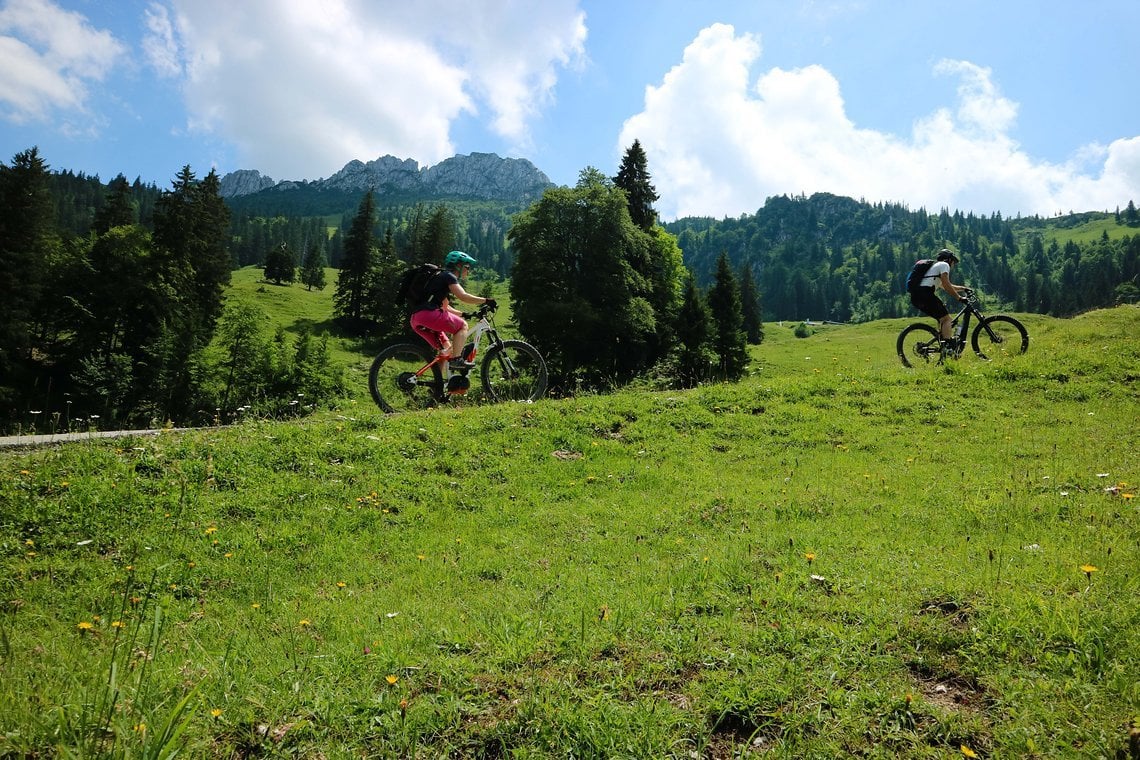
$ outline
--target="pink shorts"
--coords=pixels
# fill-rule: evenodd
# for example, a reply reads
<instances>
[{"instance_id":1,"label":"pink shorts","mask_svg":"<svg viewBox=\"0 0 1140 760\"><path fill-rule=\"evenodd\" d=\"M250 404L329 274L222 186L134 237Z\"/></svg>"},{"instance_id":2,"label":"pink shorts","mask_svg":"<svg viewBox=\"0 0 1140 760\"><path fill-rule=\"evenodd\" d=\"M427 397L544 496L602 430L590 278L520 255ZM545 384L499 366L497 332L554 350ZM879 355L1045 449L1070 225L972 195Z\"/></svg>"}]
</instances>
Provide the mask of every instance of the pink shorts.
<instances>
[{"instance_id":1,"label":"pink shorts","mask_svg":"<svg viewBox=\"0 0 1140 760\"><path fill-rule=\"evenodd\" d=\"M465 320L457 314L441 309L426 309L412 313L410 323L415 332L433 347L439 350L451 342L445 336L454 334L466 326Z\"/></svg>"}]
</instances>

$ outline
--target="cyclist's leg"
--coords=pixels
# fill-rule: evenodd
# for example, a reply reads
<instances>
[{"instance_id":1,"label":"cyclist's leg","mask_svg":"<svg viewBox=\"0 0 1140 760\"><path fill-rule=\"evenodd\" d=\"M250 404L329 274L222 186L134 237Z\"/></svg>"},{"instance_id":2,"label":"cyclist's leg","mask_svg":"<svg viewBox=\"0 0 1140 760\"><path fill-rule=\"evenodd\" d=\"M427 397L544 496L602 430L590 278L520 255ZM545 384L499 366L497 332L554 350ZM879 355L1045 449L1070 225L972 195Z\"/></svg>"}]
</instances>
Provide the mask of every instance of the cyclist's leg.
<instances>
[{"instance_id":1,"label":"cyclist's leg","mask_svg":"<svg viewBox=\"0 0 1140 760\"><path fill-rule=\"evenodd\" d=\"M466 321L457 315L445 311L441 309L431 309L415 312L411 318L412 328L431 345L441 353L451 355L453 346L458 340L452 340L451 335L458 335L460 326L466 333Z\"/></svg>"},{"instance_id":2,"label":"cyclist's leg","mask_svg":"<svg viewBox=\"0 0 1140 760\"><path fill-rule=\"evenodd\" d=\"M939 319L939 328L940 336L944 341L952 339L953 335L952 330L952 317L947 313Z\"/></svg>"},{"instance_id":3,"label":"cyclist's leg","mask_svg":"<svg viewBox=\"0 0 1140 760\"><path fill-rule=\"evenodd\" d=\"M922 288L912 296L912 306L938 321L939 334L944 341L952 338L952 318L944 302L936 294L934 288Z\"/></svg>"}]
</instances>

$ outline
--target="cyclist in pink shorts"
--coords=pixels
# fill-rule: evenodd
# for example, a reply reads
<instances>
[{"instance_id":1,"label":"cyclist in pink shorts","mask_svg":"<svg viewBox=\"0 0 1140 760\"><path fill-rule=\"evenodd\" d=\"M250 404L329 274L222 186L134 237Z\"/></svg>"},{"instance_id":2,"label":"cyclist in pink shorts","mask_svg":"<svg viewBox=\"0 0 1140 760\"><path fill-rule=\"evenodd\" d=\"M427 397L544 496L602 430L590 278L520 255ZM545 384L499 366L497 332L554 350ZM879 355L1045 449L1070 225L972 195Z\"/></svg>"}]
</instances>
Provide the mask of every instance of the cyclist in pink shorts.
<instances>
[{"instance_id":1,"label":"cyclist in pink shorts","mask_svg":"<svg viewBox=\"0 0 1140 760\"><path fill-rule=\"evenodd\" d=\"M450 305L449 294L465 304L480 305L486 303L494 304L494 300L480 297L466 292L459 280L466 277L476 260L462 251L450 251L445 258L442 270L430 279L425 286L426 297L425 302L414 309L409 321L414 331L440 352L450 356L450 366L453 370L470 369L475 365L459 354L466 343L468 326L462 312Z\"/></svg>"}]
</instances>

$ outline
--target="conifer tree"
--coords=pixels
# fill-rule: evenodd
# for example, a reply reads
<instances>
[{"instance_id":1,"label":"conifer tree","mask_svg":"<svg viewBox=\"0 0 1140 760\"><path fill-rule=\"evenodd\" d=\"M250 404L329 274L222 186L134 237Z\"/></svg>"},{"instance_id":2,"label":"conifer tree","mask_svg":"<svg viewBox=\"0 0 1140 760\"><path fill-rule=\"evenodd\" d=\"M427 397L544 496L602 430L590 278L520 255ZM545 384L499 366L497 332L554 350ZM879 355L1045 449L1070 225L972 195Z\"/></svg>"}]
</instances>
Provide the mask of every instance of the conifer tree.
<instances>
[{"instance_id":1,"label":"conifer tree","mask_svg":"<svg viewBox=\"0 0 1140 760\"><path fill-rule=\"evenodd\" d=\"M743 320L743 325L746 335L747 342L752 345L759 345L764 340L760 294L750 267L746 263L742 268L740 279L741 300Z\"/></svg>"},{"instance_id":2,"label":"conifer tree","mask_svg":"<svg viewBox=\"0 0 1140 760\"><path fill-rule=\"evenodd\" d=\"M680 348L677 358L678 380L683 387L693 387L708 378L710 366L714 357L710 347L711 324L709 310L691 274L686 277L681 307L679 311L675 331Z\"/></svg>"},{"instance_id":3,"label":"conifer tree","mask_svg":"<svg viewBox=\"0 0 1140 760\"><path fill-rule=\"evenodd\" d=\"M406 325L405 304L400 301L397 294L400 279L407 266L398 256L392 226L386 228L384 237L380 242L368 280L363 316L380 327L385 335L397 335Z\"/></svg>"},{"instance_id":4,"label":"conifer tree","mask_svg":"<svg viewBox=\"0 0 1140 760\"><path fill-rule=\"evenodd\" d=\"M358 328L364 316L364 302L376 257L376 249L373 231L375 212L373 194L370 189L362 199L344 242L344 250L334 296L334 316Z\"/></svg>"},{"instance_id":5,"label":"conifer tree","mask_svg":"<svg viewBox=\"0 0 1140 760\"><path fill-rule=\"evenodd\" d=\"M660 198L651 182L646 155L639 141L635 140L625 153L617 175L614 179L615 186L625 191L631 220L641 229L647 231L651 229L656 222L656 212L652 205Z\"/></svg>"},{"instance_id":6,"label":"conifer tree","mask_svg":"<svg viewBox=\"0 0 1140 760\"><path fill-rule=\"evenodd\" d=\"M326 263L324 253L321 246L313 240L310 244L305 256L300 277L302 282L308 290L316 289L323 290L326 285L326 278L325 269Z\"/></svg>"},{"instance_id":7,"label":"conifer tree","mask_svg":"<svg viewBox=\"0 0 1140 760\"><path fill-rule=\"evenodd\" d=\"M721 375L727 380L738 380L743 374L748 362L746 337L743 327L743 318L739 286L732 269L726 252L722 252L718 259L714 284L707 295L713 322L713 348L718 360Z\"/></svg>"},{"instance_id":8,"label":"conifer tree","mask_svg":"<svg viewBox=\"0 0 1140 760\"><path fill-rule=\"evenodd\" d=\"M93 222L93 230L98 236L115 227L131 225L137 223L137 210L136 205L132 198L131 188L124 175L120 173L110 182L103 206L96 211Z\"/></svg>"},{"instance_id":9,"label":"conifer tree","mask_svg":"<svg viewBox=\"0 0 1140 760\"><path fill-rule=\"evenodd\" d=\"M11 167L0 164L0 377L7 379L13 376L16 366L26 363L30 355L35 323L39 320L41 311L40 294L46 275L47 247L53 235L53 207L48 188L48 166L35 147L14 156ZM5 393L0 387L0 401Z\"/></svg>"}]
</instances>

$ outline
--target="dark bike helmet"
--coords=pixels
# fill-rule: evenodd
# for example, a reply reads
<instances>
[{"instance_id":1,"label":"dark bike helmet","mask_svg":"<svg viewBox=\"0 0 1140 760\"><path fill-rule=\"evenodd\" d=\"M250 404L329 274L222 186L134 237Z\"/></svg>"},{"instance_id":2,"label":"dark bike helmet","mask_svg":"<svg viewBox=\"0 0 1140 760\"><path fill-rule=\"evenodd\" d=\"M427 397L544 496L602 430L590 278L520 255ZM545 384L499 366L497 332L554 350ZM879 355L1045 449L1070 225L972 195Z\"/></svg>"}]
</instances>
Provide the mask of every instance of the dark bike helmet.
<instances>
[{"instance_id":1,"label":"dark bike helmet","mask_svg":"<svg viewBox=\"0 0 1140 760\"><path fill-rule=\"evenodd\" d=\"M464 252L455 250L448 253L444 260L444 264L445 268L451 268L457 265L462 264L472 265L476 263L476 259Z\"/></svg>"},{"instance_id":2,"label":"dark bike helmet","mask_svg":"<svg viewBox=\"0 0 1140 760\"><path fill-rule=\"evenodd\" d=\"M937 260L947 262L952 264L956 264L959 262L959 258L954 253L948 249L944 248L937 255Z\"/></svg>"}]
</instances>

